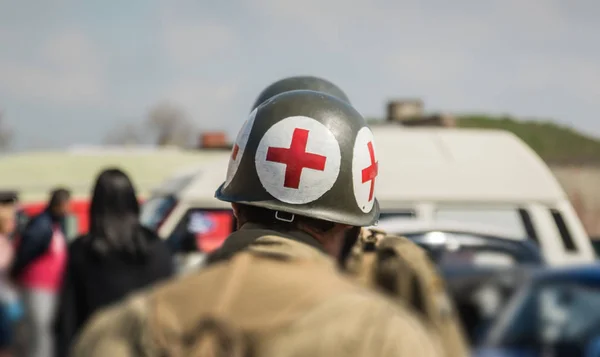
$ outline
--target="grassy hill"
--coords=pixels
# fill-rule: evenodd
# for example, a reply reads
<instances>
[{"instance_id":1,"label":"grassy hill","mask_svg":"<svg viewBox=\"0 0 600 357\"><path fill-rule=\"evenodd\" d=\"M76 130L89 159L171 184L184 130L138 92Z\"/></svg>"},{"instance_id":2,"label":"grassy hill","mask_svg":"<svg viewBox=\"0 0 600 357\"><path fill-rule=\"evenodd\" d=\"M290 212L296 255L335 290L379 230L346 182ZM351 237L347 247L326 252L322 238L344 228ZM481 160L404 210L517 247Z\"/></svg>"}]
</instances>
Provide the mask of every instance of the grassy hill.
<instances>
[{"instance_id":1,"label":"grassy hill","mask_svg":"<svg viewBox=\"0 0 600 357\"><path fill-rule=\"evenodd\" d=\"M581 133L571 128L546 121L527 121L506 117L497 117L482 115L457 115L457 126L468 128L484 128L508 130L522 139L540 155L546 162L559 163L573 163L600 164L600 139Z\"/></svg>"}]
</instances>

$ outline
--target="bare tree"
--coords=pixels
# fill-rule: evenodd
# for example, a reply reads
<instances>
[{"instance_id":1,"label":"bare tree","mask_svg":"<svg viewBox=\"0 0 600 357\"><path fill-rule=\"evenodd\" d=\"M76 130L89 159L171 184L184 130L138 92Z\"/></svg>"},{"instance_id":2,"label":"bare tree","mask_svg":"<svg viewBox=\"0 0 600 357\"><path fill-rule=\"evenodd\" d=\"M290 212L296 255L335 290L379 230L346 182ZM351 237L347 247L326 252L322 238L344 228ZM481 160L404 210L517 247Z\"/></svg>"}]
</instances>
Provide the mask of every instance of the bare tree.
<instances>
[{"instance_id":1,"label":"bare tree","mask_svg":"<svg viewBox=\"0 0 600 357\"><path fill-rule=\"evenodd\" d=\"M14 137L12 129L8 127L1 112L0 113L0 151L5 151L10 148L11 145Z\"/></svg>"},{"instance_id":2,"label":"bare tree","mask_svg":"<svg viewBox=\"0 0 600 357\"><path fill-rule=\"evenodd\" d=\"M129 123L118 126L114 128L105 136L104 143L110 145L139 145L143 143L144 135L142 129L134 124Z\"/></svg>"},{"instance_id":3,"label":"bare tree","mask_svg":"<svg viewBox=\"0 0 600 357\"><path fill-rule=\"evenodd\" d=\"M169 103L161 103L150 110L149 114L145 123L151 134L155 139L158 146L174 145L184 147L190 144L195 132L194 126L187 118L182 110L175 106Z\"/></svg>"}]
</instances>

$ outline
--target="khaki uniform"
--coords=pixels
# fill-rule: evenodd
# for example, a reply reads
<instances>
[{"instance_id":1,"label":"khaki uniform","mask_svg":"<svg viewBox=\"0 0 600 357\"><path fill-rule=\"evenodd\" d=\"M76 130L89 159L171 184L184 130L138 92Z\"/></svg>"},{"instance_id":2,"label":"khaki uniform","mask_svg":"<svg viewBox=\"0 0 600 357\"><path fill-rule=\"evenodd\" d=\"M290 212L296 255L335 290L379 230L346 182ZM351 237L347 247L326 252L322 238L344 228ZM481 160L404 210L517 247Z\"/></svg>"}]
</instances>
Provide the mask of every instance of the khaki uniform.
<instances>
[{"instance_id":1,"label":"khaki uniform","mask_svg":"<svg viewBox=\"0 0 600 357\"><path fill-rule=\"evenodd\" d=\"M361 285L382 291L401 305L411 307L425 323L431 335L437 336L447 357L464 357L470 354L464 333L452 302L447 293L445 285L438 272L425 251L407 238L388 235L382 231L370 229L362 229L361 234L346 262L346 269Z\"/></svg>"},{"instance_id":2,"label":"khaki uniform","mask_svg":"<svg viewBox=\"0 0 600 357\"><path fill-rule=\"evenodd\" d=\"M337 356L405 356L442 357L437 341L430 338L424 326L410 311L359 285L340 274L333 260L310 245L282 237L267 236L256 239L246 249L229 260L214 264L203 270L164 284L150 291L132 297L122 304L111 307L95 316L81 334L72 351L73 357L194 356Z\"/></svg>"}]
</instances>

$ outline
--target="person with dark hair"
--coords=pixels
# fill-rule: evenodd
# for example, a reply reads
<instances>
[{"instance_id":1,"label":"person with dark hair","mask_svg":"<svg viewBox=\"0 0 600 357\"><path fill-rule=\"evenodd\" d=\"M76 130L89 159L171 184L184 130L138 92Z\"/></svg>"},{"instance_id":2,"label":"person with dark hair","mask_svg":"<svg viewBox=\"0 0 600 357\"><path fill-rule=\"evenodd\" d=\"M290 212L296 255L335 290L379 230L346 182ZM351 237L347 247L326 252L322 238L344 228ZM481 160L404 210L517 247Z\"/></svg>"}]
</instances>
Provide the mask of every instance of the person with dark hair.
<instances>
[{"instance_id":1,"label":"person with dark hair","mask_svg":"<svg viewBox=\"0 0 600 357\"><path fill-rule=\"evenodd\" d=\"M16 245L15 259L11 271L11 276L16 280L22 291L22 296L26 312L25 321L29 337L27 347L27 356L36 357L42 357L51 356L52 346L51 324L56 305L56 298L60 288L67 259L67 252L66 221L69 210L71 194L67 189L59 188L52 191L48 205L44 211L30 220L17 240Z\"/></svg>"},{"instance_id":2,"label":"person with dark hair","mask_svg":"<svg viewBox=\"0 0 600 357\"><path fill-rule=\"evenodd\" d=\"M69 347L74 336L96 310L119 300L134 291L171 276L174 271L172 256L166 244L156 235L142 226L139 220L140 209L135 190L128 176L119 169L112 168L104 171L97 178L89 210L90 224L89 233L73 241L69 247L69 259L55 323L56 357L67 356Z\"/></svg>"}]
</instances>

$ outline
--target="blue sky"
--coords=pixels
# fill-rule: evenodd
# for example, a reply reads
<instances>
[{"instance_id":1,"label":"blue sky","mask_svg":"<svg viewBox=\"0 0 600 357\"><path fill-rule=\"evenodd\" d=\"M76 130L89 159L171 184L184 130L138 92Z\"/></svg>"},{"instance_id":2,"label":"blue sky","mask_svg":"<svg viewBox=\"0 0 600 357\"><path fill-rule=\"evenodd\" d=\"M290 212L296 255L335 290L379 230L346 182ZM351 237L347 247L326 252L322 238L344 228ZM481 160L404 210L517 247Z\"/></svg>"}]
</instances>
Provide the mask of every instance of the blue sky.
<instances>
[{"instance_id":1,"label":"blue sky","mask_svg":"<svg viewBox=\"0 0 600 357\"><path fill-rule=\"evenodd\" d=\"M0 109L16 133L15 149L57 148L79 143L100 143L108 131L125 121L141 121L152 105L167 100L181 106L200 129L224 129L234 136L258 93L272 81L288 75L307 74L326 77L341 86L364 116L383 116L385 101L393 97L423 97L427 111L510 113L517 116L551 118L600 137L599 105L600 87L600 2L593 0L467 0L457 1L435 0L308 0L296 1L266 0L194 1L130 0L126 1L0 0Z\"/></svg>"}]
</instances>

